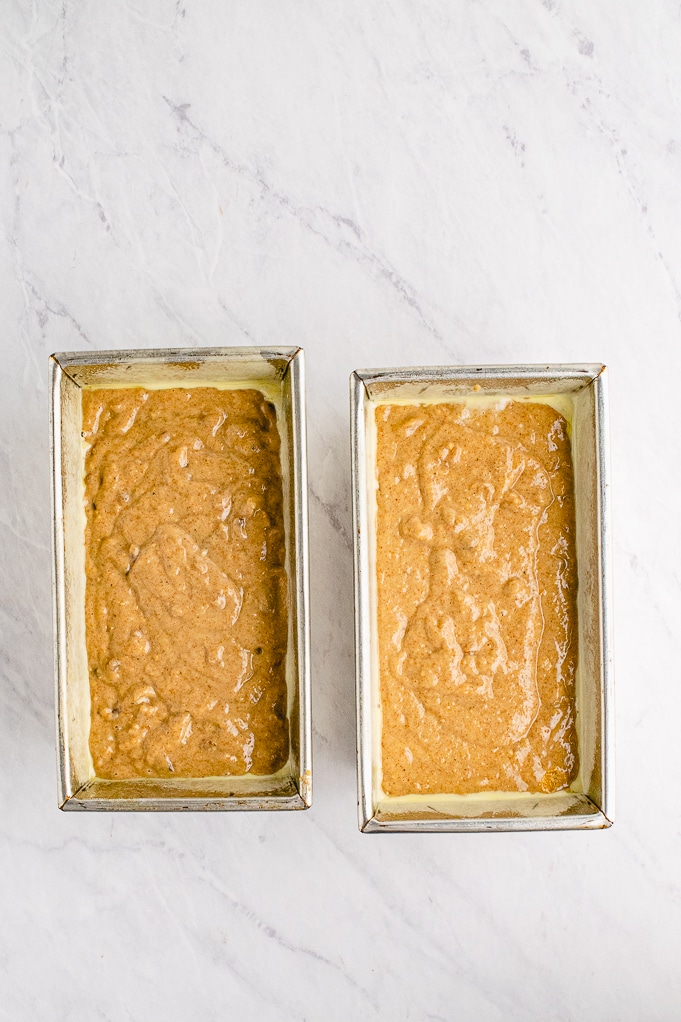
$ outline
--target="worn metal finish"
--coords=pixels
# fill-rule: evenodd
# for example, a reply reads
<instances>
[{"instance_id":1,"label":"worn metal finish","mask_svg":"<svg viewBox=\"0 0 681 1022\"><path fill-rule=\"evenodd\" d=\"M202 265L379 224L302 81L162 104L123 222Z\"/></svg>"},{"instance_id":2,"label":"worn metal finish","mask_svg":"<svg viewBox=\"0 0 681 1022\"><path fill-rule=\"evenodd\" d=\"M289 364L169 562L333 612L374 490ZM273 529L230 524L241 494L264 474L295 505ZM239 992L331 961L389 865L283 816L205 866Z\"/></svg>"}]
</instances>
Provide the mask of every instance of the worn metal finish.
<instances>
[{"instance_id":1,"label":"worn metal finish","mask_svg":"<svg viewBox=\"0 0 681 1022\"><path fill-rule=\"evenodd\" d=\"M267 810L306 809L311 805L311 707L310 702L307 468L303 352L298 348L272 349L245 347L237 348L58 353L50 358L50 402L53 538L53 603L59 807L66 810L181 811L204 810ZM146 779L115 781L96 778L89 751L90 701L85 640L84 508L81 387L237 385L241 383L259 385L276 396L281 437L289 598L289 630L287 678L291 752L288 765L274 777L251 776L195 779Z\"/></svg>"},{"instance_id":2,"label":"worn metal finish","mask_svg":"<svg viewBox=\"0 0 681 1022\"><path fill-rule=\"evenodd\" d=\"M580 365L419 367L357 371L350 376L354 553L358 813L360 829L365 832L439 832L595 829L611 826L614 812L614 720L611 639L609 473L606 372L601 364ZM368 418L378 402L389 400L456 400L474 392L507 397L568 395L573 407L572 442L576 502L579 635L577 685L577 720L581 775L570 790L547 795L453 795L388 797L382 791L380 757L380 700L374 618L374 544L372 509L375 498L375 466L369 441Z\"/></svg>"}]
</instances>

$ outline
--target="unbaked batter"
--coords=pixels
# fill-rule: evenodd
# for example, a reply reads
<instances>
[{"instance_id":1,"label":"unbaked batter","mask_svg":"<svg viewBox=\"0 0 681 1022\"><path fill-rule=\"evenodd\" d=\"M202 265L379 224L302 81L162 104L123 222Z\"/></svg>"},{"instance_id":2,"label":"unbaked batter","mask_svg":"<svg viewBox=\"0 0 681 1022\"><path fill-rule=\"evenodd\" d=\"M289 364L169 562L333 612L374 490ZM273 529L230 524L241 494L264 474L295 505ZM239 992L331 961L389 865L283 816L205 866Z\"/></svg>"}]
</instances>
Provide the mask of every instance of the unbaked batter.
<instances>
[{"instance_id":1,"label":"unbaked batter","mask_svg":"<svg viewBox=\"0 0 681 1022\"><path fill-rule=\"evenodd\" d=\"M85 459L86 555L86 632L92 706L90 746L97 776L104 778L197 777L276 772L288 758L286 703L287 590L279 438L274 407L256 390L220 390L212 388L148 390L134 389L83 391L83 435L89 446Z\"/></svg>"},{"instance_id":2,"label":"unbaked batter","mask_svg":"<svg viewBox=\"0 0 681 1022\"><path fill-rule=\"evenodd\" d=\"M552 792L568 786L578 772L574 693L577 646L573 476L566 420L549 405L510 401L491 408L457 403L377 407L377 604L381 691L383 789L389 794L501 791Z\"/></svg>"}]
</instances>

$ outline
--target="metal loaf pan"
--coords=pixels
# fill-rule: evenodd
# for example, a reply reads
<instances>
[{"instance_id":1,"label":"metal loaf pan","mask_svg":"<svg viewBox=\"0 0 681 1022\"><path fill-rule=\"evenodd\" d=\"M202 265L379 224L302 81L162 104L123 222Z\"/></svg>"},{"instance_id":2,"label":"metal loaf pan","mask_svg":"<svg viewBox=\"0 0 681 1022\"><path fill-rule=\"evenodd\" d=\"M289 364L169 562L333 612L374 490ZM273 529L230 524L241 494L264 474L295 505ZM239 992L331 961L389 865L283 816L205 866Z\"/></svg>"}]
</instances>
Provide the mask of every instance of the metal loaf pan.
<instances>
[{"instance_id":1,"label":"metal loaf pan","mask_svg":"<svg viewBox=\"0 0 681 1022\"><path fill-rule=\"evenodd\" d=\"M309 653L307 484L303 351L298 348L269 349L247 347L187 350L133 350L110 352L58 353L50 358L50 384L53 534L54 647L59 786L59 807L70 810L226 810L303 809L311 805L311 735ZM89 749L90 696L85 637L84 457L82 439L82 388L103 387L235 386L241 383L261 388L277 407L281 442L289 596L289 622L287 676L291 752L287 766L276 775L185 779L108 780L96 778Z\"/></svg>"},{"instance_id":2,"label":"metal loaf pan","mask_svg":"<svg viewBox=\"0 0 681 1022\"><path fill-rule=\"evenodd\" d=\"M358 803L360 829L365 832L402 831L484 831L590 829L610 827L614 817L614 727L609 580L610 544L606 373L602 364L576 365L406 368L356 371L351 377L351 414L354 542ZM518 398L544 395L565 400L571 410L571 435L576 505L578 592L578 662L576 696L580 774L570 789L552 794L486 793L479 795L442 794L387 797L381 788L381 713L375 617L375 497L374 410L382 401L457 400L474 392L478 394Z\"/></svg>"}]
</instances>

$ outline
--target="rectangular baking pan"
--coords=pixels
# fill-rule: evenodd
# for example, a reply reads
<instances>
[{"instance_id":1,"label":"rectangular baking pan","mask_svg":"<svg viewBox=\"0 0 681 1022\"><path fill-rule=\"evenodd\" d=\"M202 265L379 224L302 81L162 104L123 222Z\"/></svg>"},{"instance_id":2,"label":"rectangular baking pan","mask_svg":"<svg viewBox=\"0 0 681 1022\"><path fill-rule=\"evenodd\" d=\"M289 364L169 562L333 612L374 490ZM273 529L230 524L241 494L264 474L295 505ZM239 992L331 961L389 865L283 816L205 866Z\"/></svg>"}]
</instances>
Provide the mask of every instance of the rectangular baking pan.
<instances>
[{"instance_id":1,"label":"rectangular baking pan","mask_svg":"<svg viewBox=\"0 0 681 1022\"><path fill-rule=\"evenodd\" d=\"M109 352L56 353L50 357L50 406L52 474L54 638L59 805L64 810L219 810L304 809L311 805L311 718L310 714L307 484L303 349L243 347L187 350L133 350ZM239 383L257 387L259 382L277 405L281 444L289 598L287 678L291 754L287 766L275 776L107 780L96 778L89 749L90 696L85 637L85 556L84 467L81 388L88 387L208 386Z\"/></svg>"},{"instance_id":2,"label":"rectangular baking pan","mask_svg":"<svg viewBox=\"0 0 681 1022\"><path fill-rule=\"evenodd\" d=\"M351 377L351 422L354 542L358 813L360 829L365 832L418 831L486 831L592 829L610 827L614 811L614 723L611 651L609 481L606 376L604 365L422 367L355 371ZM577 727L580 762L579 777L568 790L550 794L504 793L386 796L381 787L381 711L374 609L375 594L373 514L376 480L371 434L374 406L386 400L453 400L473 393L513 397L528 395L565 396L572 405L572 451L575 485L578 587Z\"/></svg>"}]
</instances>

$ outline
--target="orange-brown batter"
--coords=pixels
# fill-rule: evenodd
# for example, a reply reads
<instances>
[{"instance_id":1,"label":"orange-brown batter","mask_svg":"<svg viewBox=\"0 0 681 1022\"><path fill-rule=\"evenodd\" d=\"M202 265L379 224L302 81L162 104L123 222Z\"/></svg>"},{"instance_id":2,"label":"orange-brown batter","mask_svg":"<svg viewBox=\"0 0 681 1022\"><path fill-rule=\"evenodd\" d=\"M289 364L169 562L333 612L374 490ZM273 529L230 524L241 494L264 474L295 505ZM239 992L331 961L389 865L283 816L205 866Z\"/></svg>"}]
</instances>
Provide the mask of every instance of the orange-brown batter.
<instances>
[{"instance_id":1,"label":"orange-brown batter","mask_svg":"<svg viewBox=\"0 0 681 1022\"><path fill-rule=\"evenodd\" d=\"M511 401L491 408L462 403L379 406L375 411L377 431L377 604L381 694L383 788L387 794L505 791L551 792L568 786L578 772L574 692L577 648L573 476L566 420L549 405Z\"/></svg>"},{"instance_id":2,"label":"orange-brown batter","mask_svg":"<svg viewBox=\"0 0 681 1022\"><path fill-rule=\"evenodd\" d=\"M96 775L103 778L197 777L276 772L288 758L285 665L287 638L287 588L279 437L274 407L257 390L180 389L83 391L83 434L89 446L85 460L86 554L86 632L92 706L90 744Z\"/></svg>"}]
</instances>

